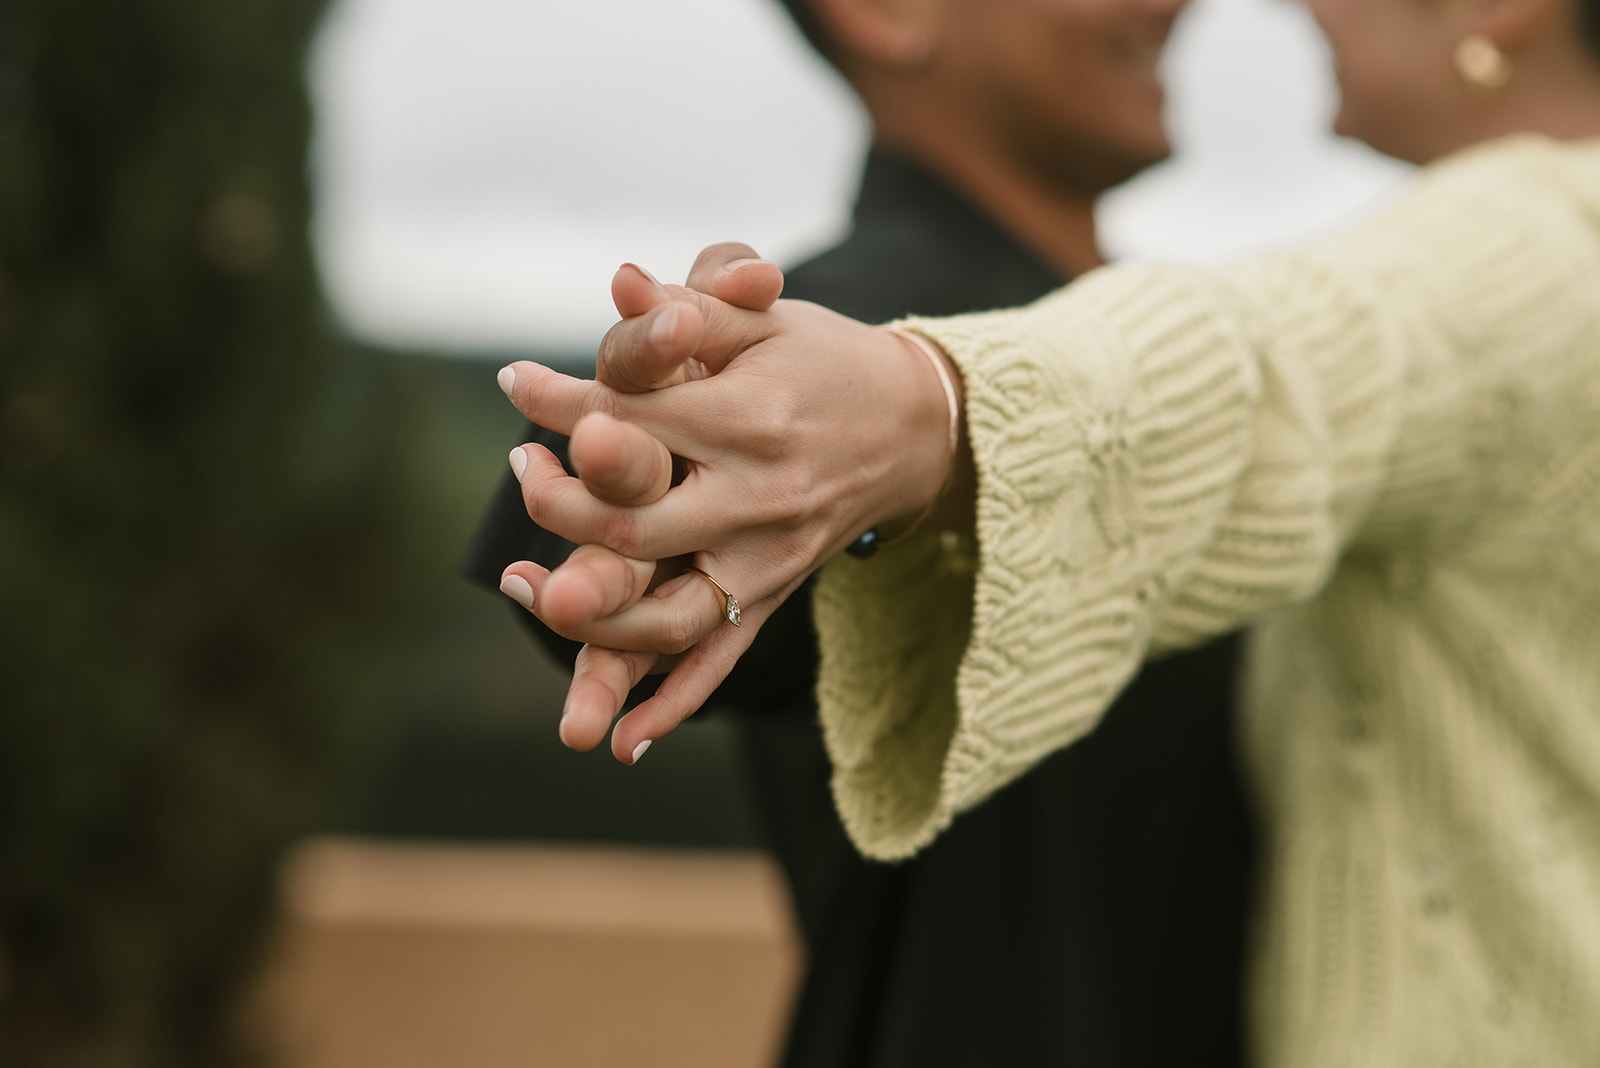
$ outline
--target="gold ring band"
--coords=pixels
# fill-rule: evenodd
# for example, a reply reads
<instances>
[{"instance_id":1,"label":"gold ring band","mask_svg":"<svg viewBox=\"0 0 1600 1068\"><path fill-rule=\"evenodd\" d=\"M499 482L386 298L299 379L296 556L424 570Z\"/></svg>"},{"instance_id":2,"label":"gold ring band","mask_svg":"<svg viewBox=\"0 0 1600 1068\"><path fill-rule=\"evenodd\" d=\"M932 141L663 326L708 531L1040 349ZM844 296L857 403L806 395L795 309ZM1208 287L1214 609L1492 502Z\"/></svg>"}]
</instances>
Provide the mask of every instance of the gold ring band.
<instances>
[{"instance_id":1,"label":"gold ring band","mask_svg":"<svg viewBox=\"0 0 1600 1068\"><path fill-rule=\"evenodd\" d=\"M737 599L709 574L700 568L691 566L688 571L697 575L709 583L716 592L723 600L723 613L726 620L736 627L742 626L740 605Z\"/></svg>"}]
</instances>

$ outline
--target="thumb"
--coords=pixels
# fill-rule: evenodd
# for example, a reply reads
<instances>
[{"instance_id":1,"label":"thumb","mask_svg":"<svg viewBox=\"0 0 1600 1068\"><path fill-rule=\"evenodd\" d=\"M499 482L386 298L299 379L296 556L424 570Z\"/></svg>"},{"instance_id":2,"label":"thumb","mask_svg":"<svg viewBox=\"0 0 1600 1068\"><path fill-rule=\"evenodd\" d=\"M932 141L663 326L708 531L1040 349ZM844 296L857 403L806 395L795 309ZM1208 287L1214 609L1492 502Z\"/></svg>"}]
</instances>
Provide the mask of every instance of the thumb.
<instances>
[{"instance_id":1,"label":"thumb","mask_svg":"<svg viewBox=\"0 0 1600 1068\"><path fill-rule=\"evenodd\" d=\"M610 287L614 305L619 315L624 318L632 318L646 313L671 298L657 279L643 268L630 262L624 262L615 273Z\"/></svg>"},{"instance_id":2,"label":"thumb","mask_svg":"<svg viewBox=\"0 0 1600 1068\"><path fill-rule=\"evenodd\" d=\"M782 272L775 264L760 258L750 246L740 243L723 243L705 248L699 255L688 276L686 286L733 306L753 311L765 311L781 296L784 280Z\"/></svg>"}]
</instances>

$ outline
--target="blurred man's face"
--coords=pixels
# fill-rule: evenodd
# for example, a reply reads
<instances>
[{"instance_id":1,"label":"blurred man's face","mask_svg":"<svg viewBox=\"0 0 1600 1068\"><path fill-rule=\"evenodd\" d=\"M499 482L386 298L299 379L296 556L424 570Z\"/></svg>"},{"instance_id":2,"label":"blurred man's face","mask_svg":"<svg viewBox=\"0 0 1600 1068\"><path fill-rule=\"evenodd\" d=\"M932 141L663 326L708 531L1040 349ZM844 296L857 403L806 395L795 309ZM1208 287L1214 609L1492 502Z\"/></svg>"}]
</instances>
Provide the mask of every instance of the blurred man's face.
<instances>
[{"instance_id":1,"label":"blurred man's face","mask_svg":"<svg viewBox=\"0 0 1600 1068\"><path fill-rule=\"evenodd\" d=\"M1171 151L1163 116L1164 95L1158 64L1175 18L1188 0L945 0L948 31L941 45L942 60L953 65L950 73L962 81L962 98L983 112L980 120L1001 140L1001 149L1052 185L1071 185L1088 194L1098 193L1165 157Z\"/></svg>"}]
</instances>

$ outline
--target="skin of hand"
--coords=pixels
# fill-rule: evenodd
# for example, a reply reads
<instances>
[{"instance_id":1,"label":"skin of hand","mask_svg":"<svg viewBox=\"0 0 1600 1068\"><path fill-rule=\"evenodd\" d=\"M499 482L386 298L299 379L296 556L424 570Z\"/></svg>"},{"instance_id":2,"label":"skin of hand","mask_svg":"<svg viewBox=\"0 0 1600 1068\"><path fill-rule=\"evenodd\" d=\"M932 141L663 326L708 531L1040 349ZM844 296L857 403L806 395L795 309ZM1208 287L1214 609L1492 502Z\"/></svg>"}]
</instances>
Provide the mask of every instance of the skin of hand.
<instances>
[{"instance_id":1,"label":"skin of hand","mask_svg":"<svg viewBox=\"0 0 1600 1068\"><path fill-rule=\"evenodd\" d=\"M719 684L767 617L809 573L871 525L918 515L943 482L950 421L942 389L925 356L901 338L810 305L788 301L756 313L686 289L617 325L602 344L600 362L630 368L628 381L660 383L659 368L682 358L684 338L692 338L696 374L647 393L625 393L602 382L575 380L530 363L513 364L502 383L523 414L559 432L606 443L614 469L647 474L620 505L608 488L595 493L538 446L524 446L520 476L530 514L541 525L586 547L553 574L526 563L510 568L533 589L530 607L555 630L586 643L563 714L562 739L577 749L599 744L629 689L665 654L685 654L656 695L615 724L613 754L627 763L694 711ZM724 625L720 599L698 575L682 575L650 588L642 560L680 557L708 545L694 560L742 599L745 627ZM687 459L684 482L660 496L659 450ZM587 596L551 603L569 581Z\"/></svg>"},{"instance_id":2,"label":"skin of hand","mask_svg":"<svg viewBox=\"0 0 1600 1068\"><path fill-rule=\"evenodd\" d=\"M640 267L624 263L612 280L613 302L625 320L660 308L647 335L621 337L618 344L601 346L595 379L622 393L643 393L706 377L710 372L697 357L703 327L696 304L683 302L686 287L664 287ZM650 435L624 422L596 418L574 429L569 442L569 458L588 490L598 498L622 505L644 505L659 499L672 484L675 467L673 455ZM553 585L540 591L545 611L559 624L590 618L604 603L617 610L688 567L688 560L644 561L606 557L607 550L585 545L579 560L593 562L593 568L576 567L558 571ZM784 280L780 270L744 244L730 243L708 247L699 255L688 277L691 288L735 307L756 311L766 310L779 298ZM513 450L512 464L520 463L520 450ZM595 577L618 580L596 585ZM623 600L616 601L620 581Z\"/></svg>"},{"instance_id":3,"label":"skin of hand","mask_svg":"<svg viewBox=\"0 0 1600 1068\"><path fill-rule=\"evenodd\" d=\"M559 628L563 621L579 622L626 605L689 567L689 557L657 561L632 561L600 546L585 545L574 552L575 564L552 573L529 561L510 565L502 576L501 590L529 608L537 598ZM673 481L674 459L654 438L632 426L615 420L592 420L570 439L569 458L592 494L619 505L647 505L665 493ZM704 377L710 372L695 357L701 333L697 306L671 307L654 321L652 333L602 350L595 379L622 393L648 392ZM724 243L703 249L689 273L687 286L741 309L767 310L782 293L782 270L742 243ZM583 651L575 666L575 690L585 690L593 663L626 664L626 672L600 671L597 680L604 687L614 678L628 677L615 697L618 704L645 673L668 670L678 658L656 653L625 654L606 650ZM671 303L686 287L664 286L639 266L625 262L612 281L613 303L625 319ZM598 744L604 734L582 729L587 719L563 716L560 731L564 744L585 751ZM514 469L523 462L520 448L511 454Z\"/></svg>"},{"instance_id":4,"label":"skin of hand","mask_svg":"<svg viewBox=\"0 0 1600 1068\"><path fill-rule=\"evenodd\" d=\"M613 303L624 320L664 307L647 336L631 336L619 345L603 345L596 365L596 380L622 393L642 393L705 377L709 372L696 357L703 327L695 304L681 299L690 289L738 308L756 311L768 310L781 294L784 276L776 265L761 259L747 244L727 243L708 247L699 254L689 274L687 287L664 286L640 267L627 262L618 269L612 281ZM573 439L569 455L591 493L617 504L645 504L659 498L671 484L671 456L654 440L624 425Z\"/></svg>"}]
</instances>

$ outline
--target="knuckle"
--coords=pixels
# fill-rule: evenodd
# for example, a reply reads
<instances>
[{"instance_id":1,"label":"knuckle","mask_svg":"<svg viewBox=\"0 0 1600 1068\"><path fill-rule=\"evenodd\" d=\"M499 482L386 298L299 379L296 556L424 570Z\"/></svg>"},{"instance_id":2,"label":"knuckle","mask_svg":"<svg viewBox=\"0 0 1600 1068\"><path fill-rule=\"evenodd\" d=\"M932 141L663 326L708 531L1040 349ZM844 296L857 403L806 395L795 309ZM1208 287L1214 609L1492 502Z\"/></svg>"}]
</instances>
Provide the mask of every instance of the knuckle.
<instances>
[{"instance_id":1,"label":"knuckle","mask_svg":"<svg viewBox=\"0 0 1600 1068\"><path fill-rule=\"evenodd\" d=\"M597 381L612 387L626 389L632 387L639 375L645 352L645 340L638 320L629 320L618 324L609 331L597 354L596 375ZM617 396L608 389L595 387L588 410L616 414Z\"/></svg>"},{"instance_id":2,"label":"knuckle","mask_svg":"<svg viewBox=\"0 0 1600 1068\"><path fill-rule=\"evenodd\" d=\"M814 517L826 511L827 501L821 499L814 486L806 483L787 483L776 487L769 492L768 502L775 524L782 530L792 530L803 527Z\"/></svg>"},{"instance_id":3,"label":"knuckle","mask_svg":"<svg viewBox=\"0 0 1600 1068\"><path fill-rule=\"evenodd\" d=\"M527 479L522 484L522 493L526 512L533 521L541 526L548 527L552 517L554 492L550 481L542 479Z\"/></svg>"},{"instance_id":4,"label":"knuckle","mask_svg":"<svg viewBox=\"0 0 1600 1068\"><path fill-rule=\"evenodd\" d=\"M693 610L671 612L666 622L665 642L667 647L664 651L675 655L685 652L694 646L699 640L700 623Z\"/></svg>"},{"instance_id":5,"label":"knuckle","mask_svg":"<svg viewBox=\"0 0 1600 1068\"><path fill-rule=\"evenodd\" d=\"M521 485L521 490L526 512L532 520L542 526L543 522L547 496L543 486L539 483L526 479Z\"/></svg>"},{"instance_id":6,"label":"knuckle","mask_svg":"<svg viewBox=\"0 0 1600 1068\"><path fill-rule=\"evenodd\" d=\"M607 526L604 539L604 545L624 557L635 559L644 559L646 534L642 521L631 512L623 511L612 517Z\"/></svg>"},{"instance_id":7,"label":"knuckle","mask_svg":"<svg viewBox=\"0 0 1600 1068\"><path fill-rule=\"evenodd\" d=\"M553 384L549 377L542 373L532 375L519 373L517 387L521 407L525 413L548 408L555 399Z\"/></svg>"},{"instance_id":8,"label":"knuckle","mask_svg":"<svg viewBox=\"0 0 1600 1068\"><path fill-rule=\"evenodd\" d=\"M629 690L623 678L618 678L618 672L608 671L599 676L597 680L604 690L613 706L620 707L625 703ZM626 667L626 660L620 665Z\"/></svg>"},{"instance_id":9,"label":"knuckle","mask_svg":"<svg viewBox=\"0 0 1600 1068\"><path fill-rule=\"evenodd\" d=\"M628 322L624 320L613 325L603 336L596 350L596 377L604 380L605 369L616 359L616 355L623 343L623 338L629 328Z\"/></svg>"},{"instance_id":10,"label":"knuckle","mask_svg":"<svg viewBox=\"0 0 1600 1068\"><path fill-rule=\"evenodd\" d=\"M790 459L794 452L793 443L801 438L805 417L800 405L794 398L787 396L775 396L749 411L749 417L739 429L740 444L764 462Z\"/></svg>"},{"instance_id":11,"label":"knuckle","mask_svg":"<svg viewBox=\"0 0 1600 1068\"><path fill-rule=\"evenodd\" d=\"M633 605L645 594L653 567L641 568L629 560L614 556L613 561L618 573L617 588L621 598L621 605Z\"/></svg>"}]
</instances>

